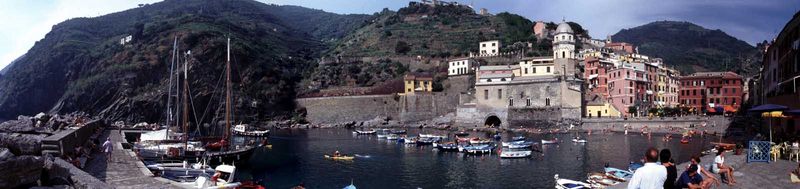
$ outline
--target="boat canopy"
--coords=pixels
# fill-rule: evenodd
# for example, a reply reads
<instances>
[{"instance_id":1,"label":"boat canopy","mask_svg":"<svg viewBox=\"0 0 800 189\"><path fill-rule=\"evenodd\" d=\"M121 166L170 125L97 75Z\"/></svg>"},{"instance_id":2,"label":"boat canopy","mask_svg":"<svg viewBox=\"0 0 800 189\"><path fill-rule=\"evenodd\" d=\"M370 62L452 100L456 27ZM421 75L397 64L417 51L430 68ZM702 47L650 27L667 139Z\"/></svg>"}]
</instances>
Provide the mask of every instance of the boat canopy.
<instances>
[{"instance_id":1,"label":"boat canopy","mask_svg":"<svg viewBox=\"0 0 800 189\"><path fill-rule=\"evenodd\" d=\"M167 139L167 133L168 133L166 129L162 129L162 130L153 131L144 133L142 133L140 137L140 141L144 142L145 141L159 141ZM176 133L171 133L175 136L180 136L180 134Z\"/></svg>"}]
</instances>

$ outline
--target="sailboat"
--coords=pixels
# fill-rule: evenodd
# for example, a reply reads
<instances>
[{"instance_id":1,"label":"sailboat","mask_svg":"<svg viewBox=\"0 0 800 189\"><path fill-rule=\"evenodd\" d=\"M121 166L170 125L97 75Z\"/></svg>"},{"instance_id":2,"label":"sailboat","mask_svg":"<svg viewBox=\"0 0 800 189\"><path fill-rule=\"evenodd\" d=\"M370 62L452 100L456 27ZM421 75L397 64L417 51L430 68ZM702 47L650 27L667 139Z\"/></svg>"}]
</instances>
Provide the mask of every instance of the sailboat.
<instances>
[{"instance_id":1,"label":"sailboat","mask_svg":"<svg viewBox=\"0 0 800 189\"><path fill-rule=\"evenodd\" d=\"M231 114L232 110L231 106L232 100L232 96L231 85L232 87L231 76L230 51L230 37L227 40L227 49L226 72L226 88L225 111L225 130L223 137L218 141L209 144L204 147L210 150L206 152L205 156L213 161L214 160L218 160L218 162L224 162L225 159L235 158L237 160L247 156L256 148L250 145L233 145L229 142L231 135Z\"/></svg>"},{"instance_id":2,"label":"sailboat","mask_svg":"<svg viewBox=\"0 0 800 189\"><path fill-rule=\"evenodd\" d=\"M177 37L176 37L173 44L173 50L172 61L170 69L170 77L168 89L167 119L165 127L160 130L143 133L140 137L139 141L134 144L134 149L140 158L145 159L196 159L203 156L205 149L201 142L192 141L188 141L188 78L188 62L184 57L184 89L183 100L184 106L183 115L183 133L170 132L169 128L173 122L172 99L173 98L172 87L175 86L177 95L179 88L177 81L173 86L173 76L176 64L180 64L180 60L178 56ZM177 107L179 98L175 95ZM190 55L190 51L187 51L186 56ZM176 108L176 114L180 109ZM174 123L179 124L179 122Z\"/></svg>"}]
</instances>

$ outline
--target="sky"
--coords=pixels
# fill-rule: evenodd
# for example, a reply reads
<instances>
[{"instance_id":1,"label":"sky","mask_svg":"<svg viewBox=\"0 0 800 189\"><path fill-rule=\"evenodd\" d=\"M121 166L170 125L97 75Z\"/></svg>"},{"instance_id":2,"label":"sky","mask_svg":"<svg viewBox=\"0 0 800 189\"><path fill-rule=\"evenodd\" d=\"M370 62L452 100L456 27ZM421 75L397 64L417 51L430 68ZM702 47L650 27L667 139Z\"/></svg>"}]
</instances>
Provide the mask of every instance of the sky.
<instances>
[{"instance_id":1,"label":"sky","mask_svg":"<svg viewBox=\"0 0 800 189\"><path fill-rule=\"evenodd\" d=\"M689 21L709 29L719 29L752 45L761 41L773 39L800 8L800 1L794 0L456 0L462 4L472 5L475 9L486 8L492 13L508 12L521 15L533 21L537 20L558 22L563 19L581 24L593 38L604 38L608 35L612 35L622 29L634 27L655 21L667 20L678 21ZM0 68L4 67L18 57L26 53L37 41L42 39L54 25L70 18L83 17L95 17L136 7L140 4L157 2L160 0L0 0L0 56ZM295 5L343 14L371 14L386 8L396 10L407 5L409 0L258 0L263 2L284 5Z\"/></svg>"}]
</instances>

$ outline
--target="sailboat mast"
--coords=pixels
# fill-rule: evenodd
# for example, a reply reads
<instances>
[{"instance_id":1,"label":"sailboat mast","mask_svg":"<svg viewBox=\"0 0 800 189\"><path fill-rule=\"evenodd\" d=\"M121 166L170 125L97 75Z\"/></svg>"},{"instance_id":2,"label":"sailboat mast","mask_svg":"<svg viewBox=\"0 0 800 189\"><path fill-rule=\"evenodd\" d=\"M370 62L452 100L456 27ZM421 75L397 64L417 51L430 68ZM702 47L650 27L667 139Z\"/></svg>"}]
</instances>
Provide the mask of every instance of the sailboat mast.
<instances>
[{"instance_id":1,"label":"sailboat mast","mask_svg":"<svg viewBox=\"0 0 800 189\"><path fill-rule=\"evenodd\" d=\"M188 111L189 113L188 107L189 109L188 102L188 62L186 58L185 57L184 66L184 82L183 103L184 108L183 113L183 126L184 138L183 136L184 144L184 149L187 149L188 145ZM187 57L190 52L191 51L187 51Z\"/></svg>"},{"instance_id":2,"label":"sailboat mast","mask_svg":"<svg viewBox=\"0 0 800 189\"><path fill-rule=\"evenodd\" d=\"M168 94L167 114L165 140L170 138L169 137L169 127L171 126L173 119L173 114L171 104L172 106L172 92L173 78L174 68L176 63L177 55L177 35L174 40L171 61L170 69L169 73Z\"/></svg>"},{"instance_id":3,"label":"sailboat mast","mask_svg":"<svg viewBox=\"0 0 800 189\"><path fill-rule=\"evenodd\" d=\"M230 117L231 115L231 90L230 57L230 38L228 38L227 41L227 50L226 71L226 113L225 117L226 121L226 127L225 132L224 139L228 139L231 125Z\"/></svg>"}]
</instances>

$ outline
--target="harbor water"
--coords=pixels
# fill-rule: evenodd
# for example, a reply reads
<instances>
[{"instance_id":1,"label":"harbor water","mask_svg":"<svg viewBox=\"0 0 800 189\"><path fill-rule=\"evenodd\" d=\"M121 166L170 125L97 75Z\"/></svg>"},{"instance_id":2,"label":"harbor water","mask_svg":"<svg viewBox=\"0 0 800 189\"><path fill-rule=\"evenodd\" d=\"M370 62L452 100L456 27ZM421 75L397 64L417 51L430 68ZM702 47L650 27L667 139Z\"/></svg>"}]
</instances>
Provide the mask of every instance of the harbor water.
<instances>
[{"instance_id":1,"label":"harbor water","mask_svg":"<svg viewBox=\"0 0 800 189\"><path fill-rule=\"evenodd\" d=\"M379 139L374 135L355 135L349 129L330 129L290 130L273 130L269 141L273 144L273 149L258 149L248 161L238 163L238 178L255 180L269 188L288 188L302 184L308 188L341 188L351 183L360 188L553 188L555 184L553 177L557 173L561 179L585 180L587 173L602 171L604 165L626 169L631 161L638 161L642 159L644 150L650 147L671 149L675 162L685 162L693 155L699 155L702 150L710 148L709 142L716 141L717 137L694 137L689 144L681 144L678 136L668 141L661 140L663 135L653 135L649 138L645 135L636 134L626 135L618 133L608 134L565 133L559 134L526 134L528 140L537 141L556 138L560 139L561 144L540 146L542 152L534 152L533 157L522 159L500 159L497 154L477 156L454 152L439 152L431 146L409 146L389 140ZM323 158L324 154L330 154L337 150L343 153L357 156L354 161L335 161ZM449 140L453 140L453 132L429 129L409 129L408 135L427 134L449 134ZM572 143L571 138L578 135L588 140L585 144ZM471 132L469 137L488 137L485 133ZM519 134L503 133L503 142Z\"/></svg>"}]
</instances>

